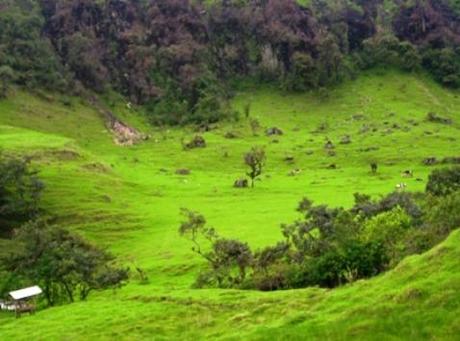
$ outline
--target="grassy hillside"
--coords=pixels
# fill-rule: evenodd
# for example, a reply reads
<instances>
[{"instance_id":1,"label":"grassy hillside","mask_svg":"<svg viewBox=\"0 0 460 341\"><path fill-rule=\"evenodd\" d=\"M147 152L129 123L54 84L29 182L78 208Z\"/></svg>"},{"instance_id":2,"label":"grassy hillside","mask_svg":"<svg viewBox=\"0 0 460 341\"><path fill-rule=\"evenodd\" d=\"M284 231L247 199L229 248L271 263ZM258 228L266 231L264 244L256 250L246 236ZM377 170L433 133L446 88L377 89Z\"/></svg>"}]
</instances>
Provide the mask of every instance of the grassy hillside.
<instances>
[{"instance_id":1,"label":"grassy hillside","mask_svg":"<svg viewBox=\"0 0 460 341\"><path fill-rule=\"evenodd\" d=\"M256 89L248 85L235 97L234 106L240 110L251 102L251 117L259 119L263 127L278 126L285 134L276 138L266 137L262 129L257 137L252 136L247 119L221 125L215 130L204 134L208 148L183 152L180 141L196 135L192 128L153 129L144 122L141 115L133 115L121 101L113 100L113 112L153 137L148 142L132 147L116 147L98 112L75 98L70 105L58 96L46 100L18 91L8 99L0 102L0 146L5 152L32 155L46 186L44 207L57 215L61 224L108 248L127 265L141 267L149 274L150 285L139 285L135 277L129 285L116 292L105 292L92 296L88 302L48 309L18 321L0 313L0 338L11 339L31 338L37 339L184 338L210 337L237 338L303 338L307 335L337 339L352 337L382 339L383 335L414 339L425 338L429 335L447 338L458 334L459 289L458 244L460 236L457 232L444 244L428 254L409 259L391 273L332 291L316 289L270 293L189 289L202 262L190 250L190 246L178 236L179 210L184 207L200 211L225 236L246 240L256 249L282 239L279 224L296 218L295 206L304 195L319 203L350 206L355 192L365 192L377 196L393 191L397 183L408 182L408 190L423 190L430 168L421 163L425 157L457 156L456 142L460 137L457 110L460 104L458 93L446 90L429 80L412 75L393 72L382 74L373 72L333 89L327 99L314 94L285 94L271 88ZM232 187L233 181L245 174L242 155L254 145L266 146L268 161L265 174L254 190L239 190ZM454 119L454 125L446 126L425 121L428 111ZM328 137L336 146L336 156L329 156L324 146ZM407 169L414 170L415 179L401 179L401 172ZM374 177L370 171L369 162L379 163L379 172ZM184 177L174 173L179 168L189 168L192 174ZM339 144L343 135L350 135L352 144ZM293 178L287 174L295 167L303 171ZM225 134L230 131L238 135L236 139L225 139ZM288 156L295 157L292 165L283 160ZM334 163L338 169L327 169Z\"/></svg>"}]
</instances>

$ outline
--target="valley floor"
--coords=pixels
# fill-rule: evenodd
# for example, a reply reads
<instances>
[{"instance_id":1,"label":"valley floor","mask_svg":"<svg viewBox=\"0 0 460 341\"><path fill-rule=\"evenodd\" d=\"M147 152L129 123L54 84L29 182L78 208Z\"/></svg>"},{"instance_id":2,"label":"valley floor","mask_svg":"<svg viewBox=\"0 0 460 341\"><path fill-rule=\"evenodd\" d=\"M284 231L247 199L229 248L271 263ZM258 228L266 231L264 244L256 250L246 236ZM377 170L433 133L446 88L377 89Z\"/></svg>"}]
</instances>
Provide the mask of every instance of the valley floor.
<instances>
[{"instance_id":1,"label":"valley floor","mask_svg":"<svg viewBox=\"0 0 460 341\"><path fill-rule=\"evenodd\" d=\"M361 281L336 290L311 289L269 293L216 290L194 290L190 288L202 263L190 250L190 245L179 237L180 208L185 207L202 212L211 225L226 236L246 241L255 249L282 240L279 224L296 219L295 208L302 197L307 196L317 203L351 206L355 191L379 196L393 191L397 183L406 182L410 191L423 190L431 168L423 164L424 158L458 156L460 93L449 91L420 76L390 72L383 74L372 72L331 90L329 98L320 98L314 94L285 94L270 88L256 89L248 86L235 97L234 106L241 110L250 101L252 118L257 118L263 127L279 127L285 134L267 138L263 129L254 137L244 116L237 122L220 124L218 128L204 134L208 147L200 150L183 151L180 141L196 135L192 128L152 129L141 116L132 114L121 101L113 100L112 110L121 118L152 136L149 141L132 147L115 146L97 111L74 98L70 107L57 96L47 100L18 91L0 104L0 147L4 152L31 155L46 184L44 207L57 215L60 224L109 249L126 265L140 267L147 272L151 283L142 286L135 277L122 290L97 293L85 302L40 311L34 316L14 320L10 315L0 314L0 339L10 340L167 339L313 339L454 339L460 335L460 294L459 233L455 233L443 244L427 254L409 258L393 271L368 281ZM264 175L253 190L233 189L233 182L244 175L243 154L255 145L265 146L268 159ZM425 120L429 111L454 120L452 125L441 125ZM324 147L329 138L336 145L332 157ZM415 175L413 179L403 179L400 173L411 169ZM370 162L379 164L378 175L371 175ZM185 168L192 172L187 176L177 175L175 170ZM228 132L233 132L237 139L224 138ZM339 143L348 134L352 143ZM288 176L293 169L301 170L296 176ZM285 162L286 157L295 158L293 163Z\"/></svg>"}]
</instances>

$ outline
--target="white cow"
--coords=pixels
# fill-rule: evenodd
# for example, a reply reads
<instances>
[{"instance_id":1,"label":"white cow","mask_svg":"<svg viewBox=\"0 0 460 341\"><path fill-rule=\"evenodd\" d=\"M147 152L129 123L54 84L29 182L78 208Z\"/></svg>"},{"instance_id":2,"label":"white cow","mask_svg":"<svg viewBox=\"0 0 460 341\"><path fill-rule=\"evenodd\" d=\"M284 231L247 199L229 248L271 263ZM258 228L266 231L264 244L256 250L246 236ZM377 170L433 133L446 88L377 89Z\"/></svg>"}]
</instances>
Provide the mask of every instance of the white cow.
<instances>
[{"instance_id":1,"label":"white cow","mask_svg":"<svg viewBox=\"0 0 460 341\"><path fill-rule=\"evenodd\" d=\"M399 183L395 186L396 190L400 191L404 191L407 187L407 184L405 183Z\"/></svg>"}]
</instances>

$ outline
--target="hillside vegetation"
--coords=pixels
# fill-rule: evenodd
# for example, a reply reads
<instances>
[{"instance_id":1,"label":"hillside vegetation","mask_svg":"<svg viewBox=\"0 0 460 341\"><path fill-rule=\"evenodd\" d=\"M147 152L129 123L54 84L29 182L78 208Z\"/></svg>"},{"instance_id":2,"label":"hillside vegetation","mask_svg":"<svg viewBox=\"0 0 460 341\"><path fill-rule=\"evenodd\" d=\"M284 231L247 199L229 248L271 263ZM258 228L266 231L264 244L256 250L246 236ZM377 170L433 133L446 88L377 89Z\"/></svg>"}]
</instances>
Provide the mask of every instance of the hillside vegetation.
<instances>
[{"instance_id":1,"label":"hillside vegetation","mask_svg":"<svg viewBox=\"0 0 460 341\"><path fill-rule=\"evenodd\" d=\"M295 208L300 198L307 196L318 203L351 207L355 191L377 196L393 192L397 183L407 182L408 191L423 190L432 167L422 164L425 159L457 156L455 145L459 137L456 110L460 104L457 91L445 89L427 77L394 71L387 72L373 71L331 89L327 98L317 92L294 94L249 83L242 84L231 105L242 112L246 104L251 103L250 117L259 119L262 127L258 136L253 136L248 119L220 123L211 131L202 133L208 145L205 149L183 150L181 139L189 140L196 134L195 127L156 129L145 122L145 116L129 108L115 95L105 101L117 116L151 136L150 140L131 147L116 146L100 112L81 99L57 94L37 96L16 88L0 104L0 142L5 153L32 156L32 166L40 170L40 177L45 184L42 206L56 218L54 222L81 235L115 254L120 264L143 269L150 282L142 284L135 271L128 285L117 291L97 292L86 301L47 309L15 322L8 314L0 313L0 337L7 339L79 339L200 338L297 339L313 338L343 339L354 337L366 339L399 338L405 339L454 338L458 333L459 296L458 233L427 254L411 257L390 272L370 280L357 282L335 290L311 289L265 293L249 291L206 289L190 289L196 275L204 265L178 233L180 207L186 207L204 213L211 224L227 237L248 241L252 248L260 248L281 240L280 224L298 218ZM253 190L235 189L232 183L246 172L243 154L254 145L266 146L267 162L264 175ZM427 121L429 111L453 120L453 124L445 125ZM283 136L266 137L263 130L276 126L285 131ZM337 143L336 155L328 155L324 148L327 138ZM415 178L402 180L400 173L407 169L413 170ZM372 161L379 164L378 175L372 175L369 165ZM351 136L351 144L338 144L343 135ZM178 169L190 169L191 175L175 174ZM297 176L288 176L294 168L302 171ZM285 163L286 156L294 156L294 163ZM232 131L237 138L225 138Z\"/></svg>"},{"instance_id":2,"label":"hillside vegetation","mask_svg":"<svg viewBox=\"0 0 460 341\"><path fill-rule=\"evenodd\" d=\"M460 151L457 145L460 138L460 1L451 0L0 0L0 309L0 340L166 339L456 339L459 334L459 303ZM17 320L5 308L34 311L34 305L15 306L7 300L9 291L38 284L43 290L36 313Z\"/></svg>"}]
</instances>

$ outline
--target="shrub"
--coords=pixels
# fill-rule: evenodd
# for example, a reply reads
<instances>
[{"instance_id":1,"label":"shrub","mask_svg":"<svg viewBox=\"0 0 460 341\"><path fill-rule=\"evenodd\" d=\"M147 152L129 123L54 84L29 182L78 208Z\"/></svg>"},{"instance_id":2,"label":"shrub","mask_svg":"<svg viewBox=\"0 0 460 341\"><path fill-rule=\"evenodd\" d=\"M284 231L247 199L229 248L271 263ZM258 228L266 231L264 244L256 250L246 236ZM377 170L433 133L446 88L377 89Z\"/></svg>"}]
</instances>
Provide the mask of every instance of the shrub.
<instances>
[{"instance_id":1,"label":"shrub","mask_svg":"<svg viewBox=\"0 0 460 341\"><path fill-rule=\"evenodd\" d=\"M396 264L401 260L404 249L404 240L407 233L412 225L411 218L401 207L396 207L390 211L381 213L371 218L364 223L363 238L368 242L378 242L384 247L391 260L392 264Z\"/></svg>"},{"instance_id":2,"label":"shrub","mask_svg":"<svg viewBox=\"0 0 460 341\"><path fill-rule=\"evenodd\" d=\"M455 167L448 169L443 169L435 170L430 174L426 188L426 191L436 196L444 196L454 192L460 190L460 167Z\"/></svg>"}]
</instances>

